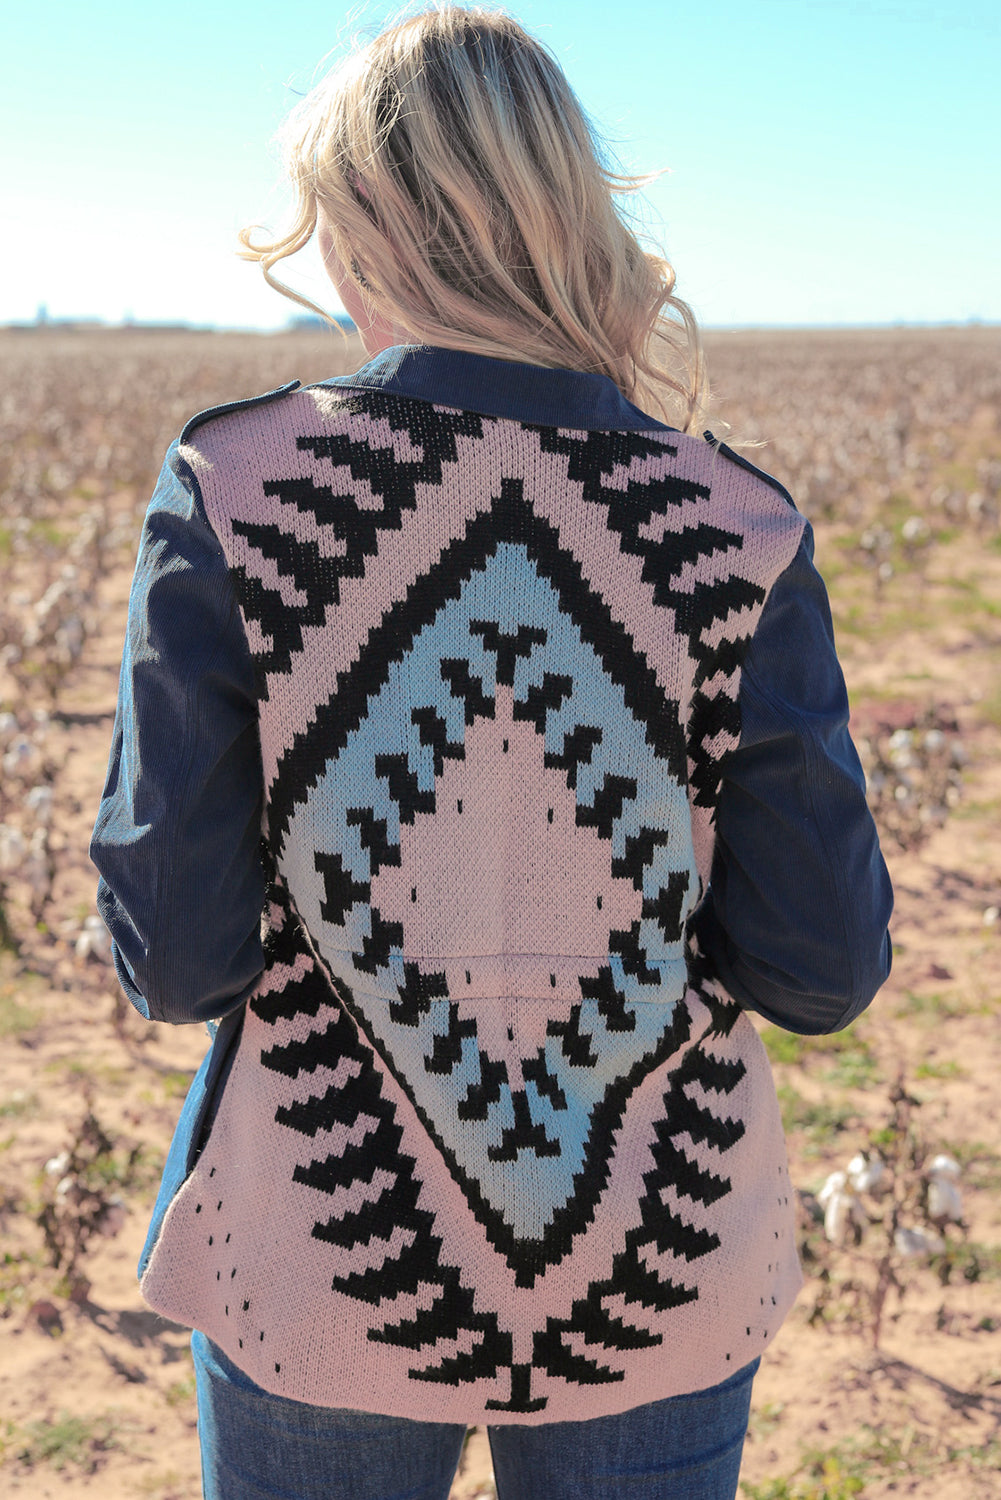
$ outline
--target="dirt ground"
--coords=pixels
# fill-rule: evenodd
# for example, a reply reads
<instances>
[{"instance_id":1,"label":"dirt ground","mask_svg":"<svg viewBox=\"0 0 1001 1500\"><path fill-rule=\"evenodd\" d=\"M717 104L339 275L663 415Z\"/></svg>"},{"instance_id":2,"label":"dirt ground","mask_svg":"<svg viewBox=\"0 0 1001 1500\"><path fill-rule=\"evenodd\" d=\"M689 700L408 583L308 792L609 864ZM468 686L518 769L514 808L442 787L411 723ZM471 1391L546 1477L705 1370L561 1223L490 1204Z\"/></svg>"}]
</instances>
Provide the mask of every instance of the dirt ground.
<instances>
[{"instance_id":1,"label":"dirt ground","mask_svg":"<svg viewBox=\"0 0 1001 1500\"><path fill-rule=\"evenodd\" d=\"M786 482L813 523L852 701L853 722L896 891L893 976L868 1012L839 1038L791 1039L762 1024L787 1125L793 1181L800 1190L805 1291L760 1368L742 1472L746 1500L847 1500L851 1496L962 1500L1001 1498L1001 575L998 492L1001 487L1001 330L974 329L808 334L730 334L709 339L710 364L735 436L769 441L748 456ZM353 367L355 353L322 336L274 339L214 335L0 334L0 359L12 377L0 418L6 456L0 463L0 747L4 769L0 823L14 830L0 890L10 941L0 958L0 1483L9 1495L193 1500L200 1494L189 1335L144 1309L133 1274L169 1136L206 1041L199 1028L150 1027L123 1004L93 925L95 875L85 851L105 772L132 558L154 463L187 414L217 399ZM897 1164L893 1195L866 1197L859 1245L827 1243L815 1195L859 1150ZM883 1220L923 1227L927 1167L935 1153L948 1153L960 1168L961 1222L946 1224L938 1255L890 1254ZM472 1434L452 1496L493 1495L484 1435ZM60 625L40 627L37 605L62 578L67 603ZM874 1343L880 1272L889 1283Z\"/></svg>"}]
</instances>

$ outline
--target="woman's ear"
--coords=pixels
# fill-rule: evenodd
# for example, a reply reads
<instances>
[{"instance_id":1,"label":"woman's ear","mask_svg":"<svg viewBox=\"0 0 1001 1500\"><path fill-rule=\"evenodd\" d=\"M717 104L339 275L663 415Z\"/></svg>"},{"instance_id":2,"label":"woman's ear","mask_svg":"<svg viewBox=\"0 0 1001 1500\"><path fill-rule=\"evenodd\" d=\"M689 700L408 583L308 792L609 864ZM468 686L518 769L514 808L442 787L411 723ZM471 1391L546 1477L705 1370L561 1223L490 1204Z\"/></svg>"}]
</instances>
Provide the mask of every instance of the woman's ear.
<instances>
[{"instance_id":1,"label":"woman's ear","mask_svg":"<svg viewBox=\"0 0 1001 1500\"><path fill-rule=\"evenodd\" d=\"M326 272L347 314L355 325L366 352L371 356L386 348L406 341L398 329L380 314L365 283L361 279L354 261L347 267L335 250L329 224L321 212L317 214L317 241Z\"/></svg>"},{"instance_id":2,"label":"woman's ear","mask_svg":"<svg viewBox=\"0 0 1001 1500\"><path fill-rule=\"evenodd\" d=\"M363 181L357 172L352 169L347 174L349 183L358 196L367 202L371 198L365 186Z\"/></svg>"}]
</instances>

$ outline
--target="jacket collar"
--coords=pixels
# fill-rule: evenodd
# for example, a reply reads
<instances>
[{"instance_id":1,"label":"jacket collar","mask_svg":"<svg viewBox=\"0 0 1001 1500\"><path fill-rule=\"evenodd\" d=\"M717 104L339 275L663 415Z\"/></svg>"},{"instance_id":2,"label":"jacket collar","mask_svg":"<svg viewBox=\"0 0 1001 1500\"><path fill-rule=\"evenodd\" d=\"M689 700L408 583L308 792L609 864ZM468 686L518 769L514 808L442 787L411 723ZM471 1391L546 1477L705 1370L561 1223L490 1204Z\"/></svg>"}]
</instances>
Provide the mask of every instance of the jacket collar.
<instances>
[{"instance_id":1,"label":"jacket collar","mask_svg":"<svg viewBox=\"0 0 1001 1500\"><path fill-rule=\"evenodd\" d=\"M330 379L323 385L371 389L528 424L584 430L674 430L646 415L626 400L612 381L604 375L511 362L468 352L429 346L393 346L379 353L354 374Z\"/></svg>"}]
</instances>

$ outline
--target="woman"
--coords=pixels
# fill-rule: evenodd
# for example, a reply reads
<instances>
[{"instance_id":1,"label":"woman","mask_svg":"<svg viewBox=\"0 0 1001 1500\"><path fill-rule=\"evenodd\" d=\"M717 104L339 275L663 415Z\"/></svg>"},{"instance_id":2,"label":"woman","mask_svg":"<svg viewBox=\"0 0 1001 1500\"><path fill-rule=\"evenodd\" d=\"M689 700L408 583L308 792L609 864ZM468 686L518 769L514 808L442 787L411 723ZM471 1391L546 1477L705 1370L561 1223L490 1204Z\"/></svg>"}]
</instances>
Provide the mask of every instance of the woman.
<instances>
[{"instance_id":1,"label":"woman","mask_svg":"<svg viewBox=\"0 0 1001 1500\"><path fill-rule=\"evenodd\" d=\"M697 336L665 263L644 253L618 214L579 106L550 56L505 15L449 8L418 16L381 35L296 110L287 144L299 215L288 237L248 249L266 273L317 234L329 273L373 358L356 374L196 416L170 451L147 517L133 591L111 768L92 848L122 984L144 1016L220 1022L176 1133L142 1264L145 1298L194 1333L206 1496L445 1496L468 1423L489 1424L500 1497L632 1494L717 1500L735 1493L752 1376L799 1286L788 1172L769 1067L745 1007L800 1033L837 1030L864 1008L888 972L889 887L847 727L847 703L808 527L782 488L714 440L691 436L701 400Z\"/></svg>"}]
</instances>

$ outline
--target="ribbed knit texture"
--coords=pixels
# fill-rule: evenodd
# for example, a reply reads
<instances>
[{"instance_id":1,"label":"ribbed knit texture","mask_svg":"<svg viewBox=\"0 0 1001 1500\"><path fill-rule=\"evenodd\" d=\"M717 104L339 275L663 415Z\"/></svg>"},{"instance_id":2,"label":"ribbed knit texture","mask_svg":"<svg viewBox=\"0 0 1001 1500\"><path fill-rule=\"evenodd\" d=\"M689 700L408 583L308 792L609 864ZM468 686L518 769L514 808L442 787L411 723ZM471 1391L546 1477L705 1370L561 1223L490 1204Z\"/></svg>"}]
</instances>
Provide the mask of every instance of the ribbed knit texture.
<instances>
[{"instance_id":1,"label":"ribbed knit texture","mask_svg":"<svg viewBox=\"0 0 1001 1500\"><path fill-rule=\"evenodd\" d=\"M268 851L274 863L263 975L248 1005L236 1059L202 1155L168 1211L142 1287L153 1308L206 1332L262 1387L299 1400L449 1422L545 1422L593 1417L716 1383L762 1352L799 1287L789 1178L771 1072L753 1028L684 937L711 870L714 810L727 753L738 744L740 667L771 586L796 553L804 522L778 491L707 444L672 432L574 432L491 418L386 393L318 386L214 418L195 430L183 451L232 571L258 676Z\"/></svg>"}]
</instances>

